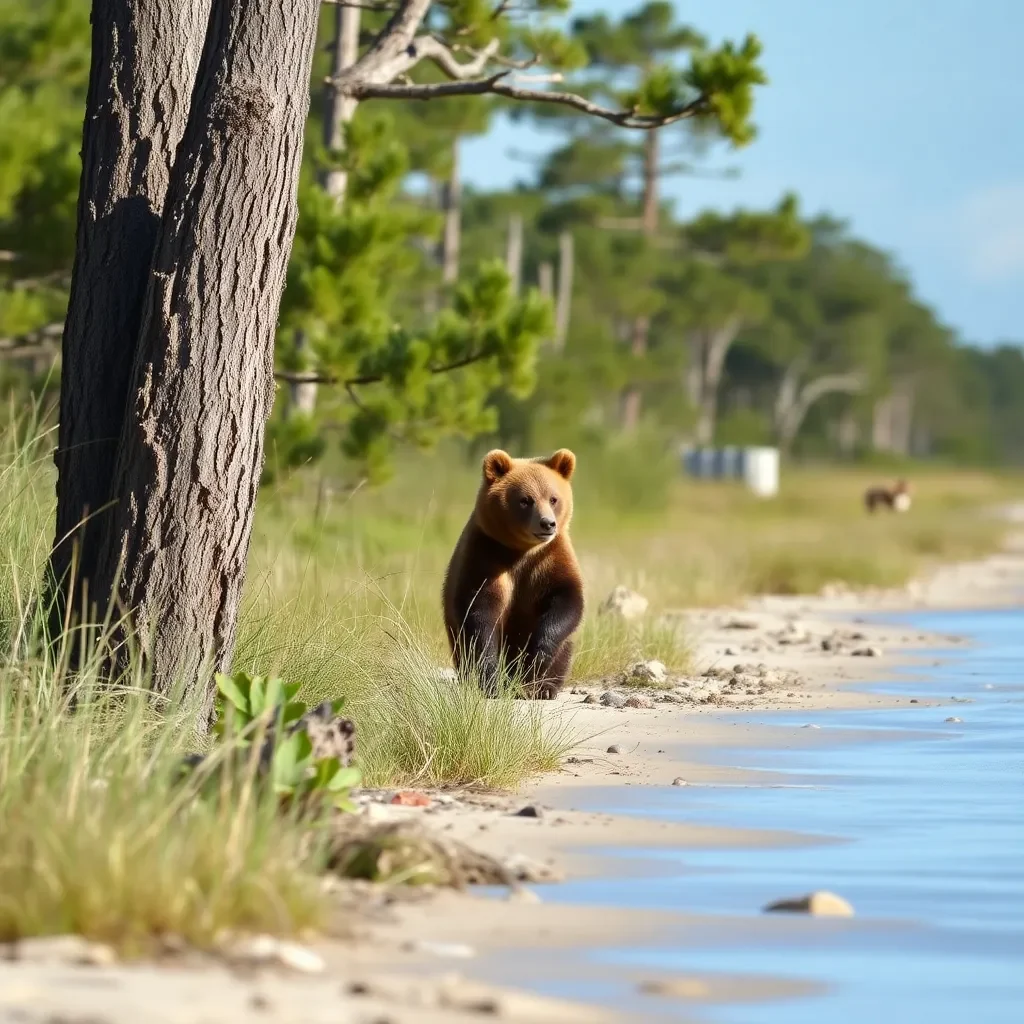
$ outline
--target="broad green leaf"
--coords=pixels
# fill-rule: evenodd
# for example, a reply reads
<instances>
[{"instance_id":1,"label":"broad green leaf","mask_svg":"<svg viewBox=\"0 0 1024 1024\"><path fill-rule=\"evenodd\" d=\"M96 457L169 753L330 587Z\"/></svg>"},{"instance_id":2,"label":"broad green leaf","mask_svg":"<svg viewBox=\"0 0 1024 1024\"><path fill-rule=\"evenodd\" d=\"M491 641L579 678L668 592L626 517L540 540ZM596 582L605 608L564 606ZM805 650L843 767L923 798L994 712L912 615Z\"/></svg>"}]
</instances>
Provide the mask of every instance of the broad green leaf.
<instances>
[{"instance_id":1,"label":"broad green leaf","mask_svg":"<svg viewBox=\"0 0 1024 1024\"><path fill-rule=\"evenodd\" d=\"M215 678L219 692L239 711L247 716L249 709L249 679L244 673L238 673L233 676L217 673Z\"/></svg>"}]
</instances>

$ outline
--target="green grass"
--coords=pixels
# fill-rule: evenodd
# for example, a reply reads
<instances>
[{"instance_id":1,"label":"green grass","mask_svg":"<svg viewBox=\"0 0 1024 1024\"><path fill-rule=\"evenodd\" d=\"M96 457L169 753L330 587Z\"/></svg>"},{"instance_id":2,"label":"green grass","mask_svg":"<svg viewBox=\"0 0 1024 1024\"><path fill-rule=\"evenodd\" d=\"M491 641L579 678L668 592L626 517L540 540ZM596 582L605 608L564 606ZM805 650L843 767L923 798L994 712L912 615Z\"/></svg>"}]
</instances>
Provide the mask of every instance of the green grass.
<instances>
[{"instance_id":1,"label":"green grass","mask_svg":"<svg viewBox=\"0 0 1024 1024\"><path fill-rule=\"evenodd\" d=\"M0 431L0 938L70 930L135 948L166 932L208 944L222 928L290 931L319 922L317 849L306 828L279 814L246 779L226 781L217 801L200 800L173 778L178 758L191 744L189 710L172 701L157 706L137 687L115 701L99 687L98 658L71 682L60 663L39 658L31 629L37 585L51 538L53 478L47 439L26 444L24 432ZM534 775L557 768L574 742L569 723L541 703L504 698L493 700L439 675L449 661L438 596L446 560L473 502L476 465L445 459L407 461L386 487L330 496L318 468L296 473L261 495L234 667L301 682L306 700L342 696L357 725L357 751L367 785L516 787ZM588 585L589 610L579 637L574 679L612 678L637 659L657 658L678 671L689 667L688 640L664 613L686 606L727 602L755 592L804 593L838 580L859 586L901 583L930 562L981 555L998 545L1003 526L984 510L1021 492L1018 480L979 473L915 472L915 505L910 515L867 517L859 502L871 473L822 469L786 470L779 500L760 503L737 487L679 481L671 466L655 462L645 470L658 476L646 494L641 454L618 453L612 464L580 455L573 534ZM644 592L652 609L638 625L595 614L605 594L620 582Z\"/></svg>"}]
</instances>

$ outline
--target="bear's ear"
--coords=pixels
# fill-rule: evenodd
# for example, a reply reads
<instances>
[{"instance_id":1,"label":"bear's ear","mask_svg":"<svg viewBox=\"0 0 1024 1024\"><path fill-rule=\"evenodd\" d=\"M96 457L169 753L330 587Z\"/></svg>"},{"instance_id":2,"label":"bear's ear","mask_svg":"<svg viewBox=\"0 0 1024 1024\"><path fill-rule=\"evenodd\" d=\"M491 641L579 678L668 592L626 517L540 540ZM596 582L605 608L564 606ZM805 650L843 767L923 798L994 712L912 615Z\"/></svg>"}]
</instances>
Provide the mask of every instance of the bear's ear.
<instances>
[{"instance_id":1,"label":"bear's ear","mask_svg":"<svg viewBox=\"0 0 1024 1024\"><path fill-rule=\"evenodd\" d=\"M573 452L567 449L558 449L550 458L546 460L545 465L561 475L567 480L571 479L576 466L576 458Z\"/></svg>"},{"instance_id":2,"label":"bear's ear","mask_svg":"<svg viewBox=\"0 0 1024 1024\"><path fill-rule=\"evenodd\" d=\"M491 485L509 472L513 464L512 458L503 450L496 449L487 453L482 464L484 480Z\"/></svg>"}]
</instances>

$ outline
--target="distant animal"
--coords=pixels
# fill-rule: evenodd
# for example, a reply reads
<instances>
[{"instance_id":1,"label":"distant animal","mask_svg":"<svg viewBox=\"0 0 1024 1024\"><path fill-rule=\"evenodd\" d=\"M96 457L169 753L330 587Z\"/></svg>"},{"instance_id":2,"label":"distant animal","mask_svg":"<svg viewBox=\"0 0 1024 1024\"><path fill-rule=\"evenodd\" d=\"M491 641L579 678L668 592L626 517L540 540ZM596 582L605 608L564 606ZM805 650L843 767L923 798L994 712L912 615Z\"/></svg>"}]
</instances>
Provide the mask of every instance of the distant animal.
<instances>
[{"instance_id":1,"label":"distant animal","mask_svg":"<svg viewBox=\"0 0 1024 1024\"><path fill-rule=\"evenodd\" d=\"M477 672L482 690L492 697L500 693L502 669L523 682L523 695L535 699L554 699L569 675L574 647L573 638L584 612L583 578L568 532L573 510L572 478L577 460L569 449L560 449L547 458L514 458L502 450L491 450L482 461L482 479L472 513L456 545L445 576L442 595L444 617L456 671L463 680Z\"/></svg>"},{"instance_id":2,"label":"distant animal","mask_svg":"<svg viewBox=\"0 0 1024 1024\"><path fill-rule=\"evenodd\" d=\"M905 480L899 479L892 488L878 487L869 488L865 493L864 498L866 508L869 513L873 513L879 508L887 508L892 511L899 512L907 512L911 505L911 500L909 486Z\"/></svg>"}]
</instances>

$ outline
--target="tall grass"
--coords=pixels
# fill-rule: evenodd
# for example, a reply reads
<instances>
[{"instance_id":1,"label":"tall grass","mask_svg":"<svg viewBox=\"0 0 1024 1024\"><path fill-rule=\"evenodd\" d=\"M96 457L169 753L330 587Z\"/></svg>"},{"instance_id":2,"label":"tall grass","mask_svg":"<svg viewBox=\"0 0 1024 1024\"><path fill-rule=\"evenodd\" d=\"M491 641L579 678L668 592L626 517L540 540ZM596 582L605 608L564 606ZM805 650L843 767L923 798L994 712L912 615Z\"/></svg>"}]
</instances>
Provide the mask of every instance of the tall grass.
<instances>
[{"instance_id":1,"label":"tall grass","mask_svg":"<svg viewBox=\"0 0 1024 1024\"><path fill-rule=\"evenodd\" d=\"M283 931L318 922L317 847L305 826L285 817L246 778L226 781L217 800L201 799L175 776L179 757L192 743L193 711L174 699L155 705L141 673L116 699L103 687L98 653L72 676L34 640L37 586L51 538L53 479L48 436L37 441L23 428L0 430L0 938L72 930L132 947L169 932L205 944L225 927ZM296 473L261 495L235 666L300 682L307 700L343 696L356 723L358 756L368 785L515 787L531 775L556 768L572 743L571 728L544 704L507 698L492 700L443 676L449 662L438 599L444 565L474 499L476 467L444 458L406 463L386 488L330 495L322 468ZM899 583L930 560L976 555L997 544L1001 526L982 509L1016 491L1017 483L982 474L918 473L912 514L868 518L859 505L867 474L824 470L787 471L779 500L761 503L734 487L680 482L671 466L618 453L611 462L580 460L574 533L589 588L590 610L578 640L575 678L607 677L642 656L685 668L687 641L661 612L682 605L727 601L755 591L804 592L838 579L857 584ZM594 613L604 593L620 582L643 591L653 606L642 625L628 625Z\"/></svg>"}]
</instances>

